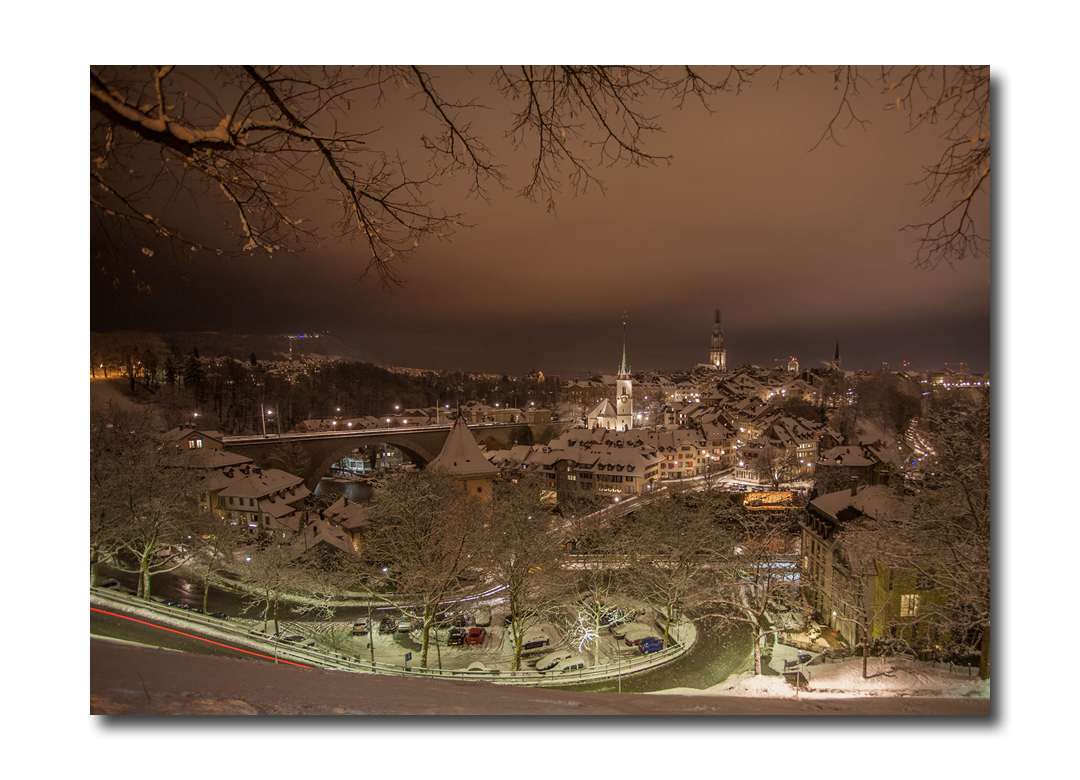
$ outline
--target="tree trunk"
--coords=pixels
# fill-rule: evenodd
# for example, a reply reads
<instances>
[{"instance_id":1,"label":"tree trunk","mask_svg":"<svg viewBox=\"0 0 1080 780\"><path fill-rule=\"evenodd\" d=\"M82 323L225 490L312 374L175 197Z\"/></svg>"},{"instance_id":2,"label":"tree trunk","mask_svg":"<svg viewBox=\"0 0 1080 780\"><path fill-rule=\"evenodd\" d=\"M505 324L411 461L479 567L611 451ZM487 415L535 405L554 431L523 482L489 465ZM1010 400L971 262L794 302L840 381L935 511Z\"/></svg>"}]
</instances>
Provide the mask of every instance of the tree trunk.
<instances>
[{"instance_id":1,"label":"tree trunk","mask_svg":"<svg viewBox=\"0 0 1080 780\"><path fill-rule=\"evenodd\" d=\"M979 675L980 679L986 680L990 680L990 626L989 623L983 628L980 650L980 656Z\"/></svg>"},{"instance_id":2,"label":"tree trunk","mask_svg":"<svg viewBox=\"0 0 1080 780\"><path fill-rule=\"evenodd\" d=\"M149 553L145 553L140 562L140 573L139 596L145 600L150 600L150 584L151 586L149 567Z\"/></svg>"}]
</instances>

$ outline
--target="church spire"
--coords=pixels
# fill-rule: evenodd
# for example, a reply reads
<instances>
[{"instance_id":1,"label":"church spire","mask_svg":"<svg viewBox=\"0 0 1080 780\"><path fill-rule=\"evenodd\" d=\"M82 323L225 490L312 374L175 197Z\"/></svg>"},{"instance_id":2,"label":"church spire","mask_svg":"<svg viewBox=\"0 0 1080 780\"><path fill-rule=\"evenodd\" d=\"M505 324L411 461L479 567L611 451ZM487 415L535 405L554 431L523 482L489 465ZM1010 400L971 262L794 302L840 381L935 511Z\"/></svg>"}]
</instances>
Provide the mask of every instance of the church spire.
<instances>
[{"instance_id":1,"label":"church spire","mask_svg":"<svg viewBox=\"0 0 1080 780\"><path fill-rule=\"evenodd\" d=\"M620 369L620 376L625 376L629 373L627 368L626 359L626 315L624 311L623 320L623 346L622 361Z\"/></svg>"}]
</instances>

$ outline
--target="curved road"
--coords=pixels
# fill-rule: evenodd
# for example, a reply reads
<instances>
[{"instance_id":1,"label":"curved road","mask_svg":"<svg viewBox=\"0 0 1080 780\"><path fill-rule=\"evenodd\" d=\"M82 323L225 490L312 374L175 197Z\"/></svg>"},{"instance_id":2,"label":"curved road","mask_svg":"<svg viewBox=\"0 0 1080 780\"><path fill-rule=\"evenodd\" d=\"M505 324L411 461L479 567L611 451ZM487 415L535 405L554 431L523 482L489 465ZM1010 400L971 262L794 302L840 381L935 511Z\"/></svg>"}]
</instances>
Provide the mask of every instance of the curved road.
<instances>
[{"instance_id":1,"label":"curved road","mask_svg":"<svg viewBox=\"0 0 1080 780\"><path fill-rule=\"evenodd\" d=\"M697 620L698 640L686 654L662 667L602 683L564 686L566 690L640 693L679 688L704 689L722 682L745 665L752 651L752 641L747 630L738 625L724 624L713 618ZM94 634L191 652L239 657L243 654L163 631L92 613L91 629ZM202 585L186 582L172 573L154 576L153 592L156 596L202 607ZM262 608L248 605L241 594L212 588L208 602L210 612L224 612L232 616L260 617ZM359 619L366 616L366 607L348 607L337 610L338 619ZM134 590L135 576L104 569L100 579L112 577ZM310 616L293 613L285 603L279 609L280 620L297 622L316 619ZM377 611L384 615L389 609L381 608Z\"/></svg>"}]
</instances>

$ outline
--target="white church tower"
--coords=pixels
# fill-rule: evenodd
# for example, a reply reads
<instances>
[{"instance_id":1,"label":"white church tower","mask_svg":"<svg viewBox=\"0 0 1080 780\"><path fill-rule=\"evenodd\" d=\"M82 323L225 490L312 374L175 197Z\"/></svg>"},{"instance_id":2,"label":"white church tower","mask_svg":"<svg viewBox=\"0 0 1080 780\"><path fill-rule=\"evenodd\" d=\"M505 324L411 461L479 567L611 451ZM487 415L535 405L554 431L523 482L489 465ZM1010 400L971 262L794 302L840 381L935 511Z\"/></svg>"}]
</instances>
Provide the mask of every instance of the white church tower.
<instances>
[{"instance_id":1,"label":"white church tower","mask_svg":"<svg viewBox=\"0 0 1080 780\"><path fill-rule=\"evenodd\" d=\"M631 429L633 425L632 390L632 380L626 362L626 322L624 316L623 350L622 363L616 379L616 401L617 423L616 429L621 431Z\"/></svg>"}]
</instances>

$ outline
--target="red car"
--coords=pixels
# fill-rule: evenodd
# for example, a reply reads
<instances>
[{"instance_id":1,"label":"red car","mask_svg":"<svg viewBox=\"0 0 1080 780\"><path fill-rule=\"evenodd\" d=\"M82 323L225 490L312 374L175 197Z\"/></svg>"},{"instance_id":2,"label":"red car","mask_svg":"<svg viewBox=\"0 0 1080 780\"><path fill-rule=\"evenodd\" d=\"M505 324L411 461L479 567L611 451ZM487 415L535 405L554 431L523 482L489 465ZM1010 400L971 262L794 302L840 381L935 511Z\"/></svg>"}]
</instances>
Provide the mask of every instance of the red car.
<instances>
[{"instance_id":1,"label":"red car","mask_svg":"<svg viewBox=\"0 0 1080 780\"><path fill-rule=\"evenodd\" d=\"M481 644L484 640L486 636L486 629L481 627L474 627L469 630L466 639L466 644Z\"/></svg>"}]
</instances>

